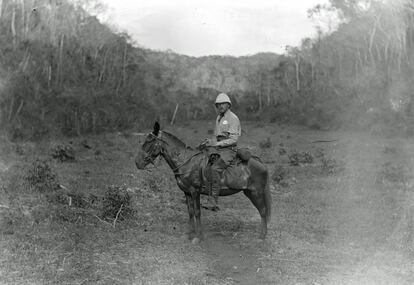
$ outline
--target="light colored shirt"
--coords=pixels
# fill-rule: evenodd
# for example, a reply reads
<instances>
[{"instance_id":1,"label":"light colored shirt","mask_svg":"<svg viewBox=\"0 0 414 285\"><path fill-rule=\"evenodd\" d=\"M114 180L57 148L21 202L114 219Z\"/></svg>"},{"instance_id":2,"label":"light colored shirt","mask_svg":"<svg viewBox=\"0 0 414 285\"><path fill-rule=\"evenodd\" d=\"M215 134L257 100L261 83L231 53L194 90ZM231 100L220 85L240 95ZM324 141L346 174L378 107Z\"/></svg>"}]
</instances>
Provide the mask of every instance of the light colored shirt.
<instances>
[{"instance_id":1,"label":"light colored shirt","mask_svg":"<svg viewBox=\"0 0 414 285\"><path fill-rule=\"evenodd\" d=\"M233 112L232 113L229 108L222 117L219 114L216 120L215 133L215 137L217 141L216 146L220 146L222 147L227 146L236 145L238 139L241 134L241 127L239 119ZM217 140L218 137L221 137L220 141Z\"/></svg>"}]
</instances>

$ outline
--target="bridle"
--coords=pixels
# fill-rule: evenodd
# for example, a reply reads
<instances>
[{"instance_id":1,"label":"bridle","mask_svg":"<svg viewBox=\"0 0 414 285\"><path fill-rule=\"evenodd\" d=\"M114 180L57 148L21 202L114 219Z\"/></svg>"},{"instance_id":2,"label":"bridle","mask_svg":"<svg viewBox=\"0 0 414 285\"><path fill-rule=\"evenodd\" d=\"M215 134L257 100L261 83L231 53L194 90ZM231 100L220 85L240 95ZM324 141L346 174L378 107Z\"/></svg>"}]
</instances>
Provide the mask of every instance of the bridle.
<instances>
[{"instance_id":1,"label":"bridle","mask_svg":"<svg viewBox=\"0 0 414 285\"><path fill-rule=\"evenodd\" d=\"M164 148L163 144L168 145L168 142L161 137L162 136L157 136L152 133L149 133L149 134L151 138L151 143L153 139L157 141L151 145L148 151L143 150L147 155L145 156L144 161L148 161L156 167L155 164L155 159L160 155L164 156ZM196 153L192 155L182 163L180 164L176 167L172 169L175 175L176 176L180 176L185 174L187 173L181 173L177 172L178 170L190 161L194 157L201 153L202 152L196 152ZM155 157L154 159L152 154L154 150L155 149L156 149L159 148L159 153ZM144 147L146 141L143 146Z\"/></svg>"},{"instance_id":2,"label":"bridle","mask_svg":"<svg viewBox=\"0 0 414 285\"><path fill-rule=\"evenodd\" d=\"M168 142L161 138L162 137L157 136L152 133L149 133L150 138L151 136L151 141L148 142L148 143L153 141L153 140L157 141L153 144L152 144L148 150L147 152L144 148L144 147L147 142L147 140L142 147L144 152L147 154L144 158L144 161L153 164L155 167L155 160L159 155L163 155L164 153L164 148L162 144L164 144L168 145ZM159 153L154 157L153 158L153 153L155 149L159 149Z\"/></svg>"}]
</instances>

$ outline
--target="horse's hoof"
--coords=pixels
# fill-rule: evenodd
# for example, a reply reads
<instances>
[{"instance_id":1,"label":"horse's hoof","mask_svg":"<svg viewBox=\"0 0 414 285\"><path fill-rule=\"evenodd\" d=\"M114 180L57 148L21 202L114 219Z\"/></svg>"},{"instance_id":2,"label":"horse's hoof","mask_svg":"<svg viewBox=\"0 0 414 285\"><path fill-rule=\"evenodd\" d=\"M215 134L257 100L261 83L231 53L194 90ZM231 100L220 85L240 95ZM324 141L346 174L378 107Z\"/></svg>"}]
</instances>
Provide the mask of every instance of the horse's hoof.
<instances>
[{"instance_id":1,"label":"horse's hoof","mask_svg":"<svg viewBox=\"0 0 414 285\"><path fill-rule=\"evenodd\" d=\"M196 237L192 239L191 243L194 245L199 244L201 240L200 238Z\"/></svg>"}]
</instances>

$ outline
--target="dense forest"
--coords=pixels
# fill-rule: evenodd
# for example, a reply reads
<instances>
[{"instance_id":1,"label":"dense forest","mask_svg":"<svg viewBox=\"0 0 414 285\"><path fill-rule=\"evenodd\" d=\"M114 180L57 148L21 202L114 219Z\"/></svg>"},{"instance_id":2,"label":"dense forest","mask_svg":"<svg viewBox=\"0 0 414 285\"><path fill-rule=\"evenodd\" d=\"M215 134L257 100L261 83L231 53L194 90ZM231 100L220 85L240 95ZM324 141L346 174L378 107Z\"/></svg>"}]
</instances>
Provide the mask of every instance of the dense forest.
<instances>
[{"instance_id":1,"label":"dense forest","mask_svg":"<svg viewBox=\"0 0 414 285\"><path fill-rule=\"evenodd\" d=\"M11 139L36 139L52 135L78 135L131 128L145 128L153 123L154 118L170 120L178 103L177 120L200 119L212 119L214 112L212 102L218 91L228 92L234 100L234 107L242 119L256 119L287 123L302 124L316 128L355 128L373 131L396 130L407 135L413 134L414 112L413 108L414 34L414 0L387 1L345 0L330 0L330 5L318 5L309 11L309 17L316 18L328 14L339 22L338 27L331 31L317 30L316 37L304 39L299 47L287 47L284 55L265 53L241 57L221 56L191 57L168 51L155 51L139 47L128 34L120 33L101 23L96 16L85 8L86 1L52 0L0 0L0 130Z\"/></svg>"}]
</instances>

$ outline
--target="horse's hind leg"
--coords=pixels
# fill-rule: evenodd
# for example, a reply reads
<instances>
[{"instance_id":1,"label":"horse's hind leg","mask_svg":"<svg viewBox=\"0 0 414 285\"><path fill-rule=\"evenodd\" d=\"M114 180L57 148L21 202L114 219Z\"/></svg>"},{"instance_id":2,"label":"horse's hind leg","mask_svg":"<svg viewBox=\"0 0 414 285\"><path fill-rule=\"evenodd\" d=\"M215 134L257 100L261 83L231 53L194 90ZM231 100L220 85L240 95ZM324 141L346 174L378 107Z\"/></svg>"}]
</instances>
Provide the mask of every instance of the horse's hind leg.
<instances>
[{"instance_id":1,"label":"horse's hind leg","mask_svg":"<svg viewBox=\"0 0 414 285\"><path fill-rule=\"evenodd\" d=\"M193 236L195 232L195 226L194 215L195 217L194 205L192 197L190 194L185 194L187 205L189 215L188 228L188 229L185 234L188 239L192 239Z\"/></svg>"},{"instance_id":2,"label":"horse's hind leg","mask_svg":"<svg viewBox=\"0 0 414 285\"><path fill-rule=\"evenodd\" d=\"M263 196L256 190L243 190L244 194L247 196L257 209L258 210L261 217L261 222L260 239L265 239L265 238L267 234L267 216L266 205Z\"/></svg>"}]
</instances>

